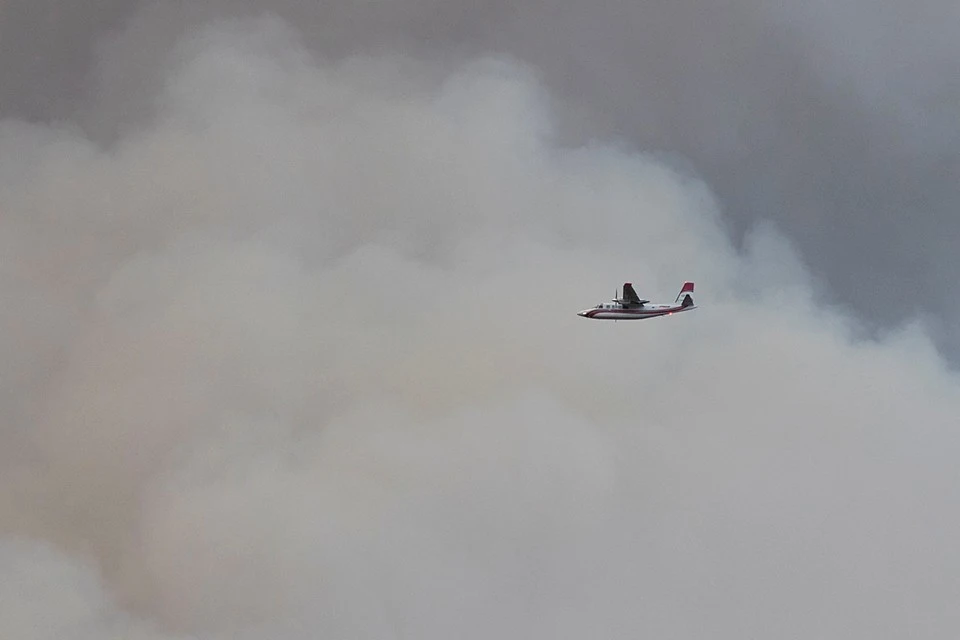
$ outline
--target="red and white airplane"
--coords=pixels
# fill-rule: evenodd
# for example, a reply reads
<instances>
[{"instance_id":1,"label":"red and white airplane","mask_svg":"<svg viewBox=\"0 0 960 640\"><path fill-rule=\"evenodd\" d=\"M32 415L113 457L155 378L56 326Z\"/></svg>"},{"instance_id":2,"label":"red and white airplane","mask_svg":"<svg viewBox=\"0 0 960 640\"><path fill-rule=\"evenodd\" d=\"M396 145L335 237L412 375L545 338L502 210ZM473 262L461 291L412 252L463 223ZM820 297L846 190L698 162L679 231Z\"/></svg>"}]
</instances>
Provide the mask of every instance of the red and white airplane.
<instances>
[{"instance_id":1,"label":"red and white airplane","mask_svg":"<svg viewBox=\"0 0 960 640\"><path fill-rule=\"evenodd\" d=\"M696 308L693 300L694 282L685 282L674 303L661 303L649 304L650 300L640 299L630 282L623 284L623 297L614 298L611 302L599 304L594 308L581 311L576 315L587 318L606 320L636 320L671 315L679 312L692 310Z\"/></svg>"}]
</instances>

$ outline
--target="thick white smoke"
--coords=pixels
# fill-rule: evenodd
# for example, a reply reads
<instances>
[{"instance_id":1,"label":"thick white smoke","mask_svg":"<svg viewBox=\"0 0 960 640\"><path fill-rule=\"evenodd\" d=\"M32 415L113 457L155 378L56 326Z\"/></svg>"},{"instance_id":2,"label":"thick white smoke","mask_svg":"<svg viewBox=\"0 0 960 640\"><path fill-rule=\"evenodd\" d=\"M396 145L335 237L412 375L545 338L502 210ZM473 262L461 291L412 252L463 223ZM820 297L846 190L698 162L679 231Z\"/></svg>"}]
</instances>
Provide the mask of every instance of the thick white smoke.
<instances>
[{"instance_id":1,"label":"thick white smoke","mask_svg":"<svg viewBox=\"0 0 960 640\"><path fill-rule=\"evenodd\" d=\"M725 237L708 188L645 157L609 147L562 148L553 138L552 104L532 72L508 59L479 59L447 75L430 62L389 57L352 58L333 64L311 57L287 24L266 19L221 23L196 32L155 65L164 80L149 123L103 150L68 127L0 124L0 221L6 259L0 265L3 419L0 486L0 635L21 638L225 638L950 637L960 631L959 485L955 462L960 389L918 325L866 343L843 315L819 306L802 264L775 230L759 229L741 256ZM684 279L696 280L699 311L644 323L600 323L574 316L630 279L646 297L671 300Z\"/></svg>"}]
</instances>

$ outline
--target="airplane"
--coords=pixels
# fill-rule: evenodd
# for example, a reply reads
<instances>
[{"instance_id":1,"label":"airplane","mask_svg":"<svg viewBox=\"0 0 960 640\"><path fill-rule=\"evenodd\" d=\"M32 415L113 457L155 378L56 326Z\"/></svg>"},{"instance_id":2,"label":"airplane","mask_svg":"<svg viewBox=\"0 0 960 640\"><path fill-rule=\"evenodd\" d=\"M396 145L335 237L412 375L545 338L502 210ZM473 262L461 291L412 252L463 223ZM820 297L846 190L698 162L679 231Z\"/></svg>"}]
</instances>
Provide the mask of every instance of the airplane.
<instances>
[{"instance_id":1,"label":"airplane","mask_svg":"<svg viewBox=\"0 0 960 640\"><path fill-rule=\"evenodd\" d=\"M640 299L630 282L624 283L623 288L623 297L617 297L608 302L599 304L594 308L581 311L576 315L587 318L605 320L637 320L671 315L675 313L692 310L697 308L693 301L694 283L689 281L684 283L674 303L661 303L649 304L650 300Z\"/></svg>"}]
</instances>

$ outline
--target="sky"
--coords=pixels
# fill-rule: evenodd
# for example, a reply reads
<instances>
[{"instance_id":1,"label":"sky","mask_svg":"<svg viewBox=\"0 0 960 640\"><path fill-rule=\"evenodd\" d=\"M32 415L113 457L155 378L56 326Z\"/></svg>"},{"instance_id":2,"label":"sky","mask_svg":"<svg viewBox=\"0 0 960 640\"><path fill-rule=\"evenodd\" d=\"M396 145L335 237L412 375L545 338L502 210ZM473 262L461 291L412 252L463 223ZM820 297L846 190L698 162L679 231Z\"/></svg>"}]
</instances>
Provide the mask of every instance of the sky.
<instances>
[{"instance_id":1,"label":"sky","mask_svg":"<svg viewBox=\"0 0 960 640\"><path fill-rule=\"evenodd\" d=\"M61 2L7 2L0 13L0 236L7 259L0 263L0 394L0 632L17 638L419 638L746 637L943 638L960 631L958 435L950 235L956 220L956 126L948 116L959 87L947 64L956 47L955 8L812 4L800 10L767 3L562 4L346 3L320 8L301 2L171 3L153 5L103 0L81 8ZM575 316L631 280L643 298L672 300L684 280L696 280L696 312L640 323L603 323Z\"/></svg>"},{"instance_id":2,"label":"sky","mask_svg":"<svg viewBox=\"0 0 960 640\"><path fill-rule=\"evenodd\" d=\"M79 124L96 142L107 143L149 118L151 101L163 81L160 60L180 36L207 20L272 12L298 27L306 47L332 61L352 55L419 55L451 69L478 55L509 55L532 67L555 97L560 134L574 145L595 140L661 156L705 180L718 198L730 237L739 249L755 224L773 222L796 244L824 300L857 314L869 332L882 331L922 317L937 344L954 365L960 357L960 316L955 279L958 263L952 239L960 231L955 213L960 197L960 129L954 116L960 97L960 10L945 0L924 0L906 5L896 0L784 3L765 0L620 2L567 0L547 6L533 0L476 2L419 1L313 3L305 0L206 0L195 1L93 0L80 4L54 0L8 0L0 11L0 114L34 120L64 119Z\"/></svg>"}]
</instances>

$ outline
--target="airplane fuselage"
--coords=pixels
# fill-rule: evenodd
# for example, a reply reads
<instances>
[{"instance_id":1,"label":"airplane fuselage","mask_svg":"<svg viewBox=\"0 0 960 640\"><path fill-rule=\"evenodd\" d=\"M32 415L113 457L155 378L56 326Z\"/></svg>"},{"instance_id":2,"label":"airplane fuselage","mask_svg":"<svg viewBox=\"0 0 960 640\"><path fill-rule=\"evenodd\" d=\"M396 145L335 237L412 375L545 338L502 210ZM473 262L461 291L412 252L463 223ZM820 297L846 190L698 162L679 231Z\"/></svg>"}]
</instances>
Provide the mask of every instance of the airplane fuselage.
<instances>
[{"instance_id":1,"label":"airplane fuselage","mask_svg":"<svg viewBox=\"0 0 960 640\"><path fill-rule=\"evenodd\" d=\"M623 288L623 297L619 296L608 302L602 303L593 308L581 311L577 315L586 318L604 320L638 320L666 316L696 308L693 298L694 282L686 281L683 285L674 303L652 303L648 300L639 297L630 282L624 283Z\"/></svg>"},{"instance_id":2,"label":"airplane fuselage","mask_svg":"<svg viewBox=\"0 0 960 640\"><path fill-rule=\"evenodd\" d=\"M577 315L587 318L602 320L640 320L664 316L695 309L695 305L684 306L673 304L648 304L640 306L626 306L612 302L599 305L594 308L581 311Z\"/></svg>"}]
</instances>

